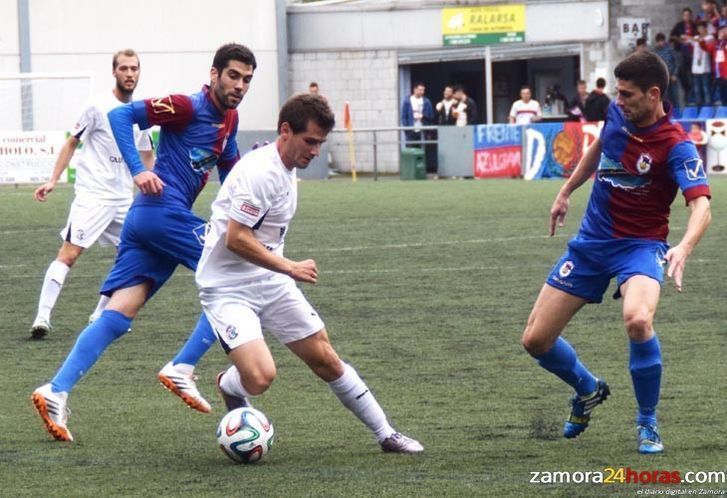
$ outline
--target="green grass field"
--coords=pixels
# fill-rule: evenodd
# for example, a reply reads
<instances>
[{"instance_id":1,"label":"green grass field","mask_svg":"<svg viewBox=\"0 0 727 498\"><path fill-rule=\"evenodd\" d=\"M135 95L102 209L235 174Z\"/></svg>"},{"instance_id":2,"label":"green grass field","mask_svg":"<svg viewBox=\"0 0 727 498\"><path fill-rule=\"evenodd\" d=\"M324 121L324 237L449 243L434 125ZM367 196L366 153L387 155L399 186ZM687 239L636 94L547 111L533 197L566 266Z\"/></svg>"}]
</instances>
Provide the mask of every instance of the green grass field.
<instances>
[{"instance_id":1,"label":"green grass field","mask_svg":"<svg viewBox=\"0 0 727 498\"><path fill-rule=\"evenodd\" d=\"M614 395L596 411L590 429L575 441L560 438L561 425L568 412L569 388L540 368L520 347L520 334L544 277L578 227L588 189L575 194L566 227L554 239L546 238L549 206L561 182L487 181L337 181L300 183L299 211L288 238L287 256L317 259L320 283L303 289L324 318L337 351L360 371L398 429L419 439L427 447L424 456L384 455L368 432L303 364L272 340L279 375L270 390L253 401L276 425L276 447L258 466L234 466L215 445L215 428L225 409L214 391L214 375L227 365L222 349L215 346L198 367L200 389L214 405L212 416L193 412L159 386L155 375L185 340L200 311L192 273L181 268L142 312L128 335L114 345L71 394L69 426L77 440L70 444L51 441L31 407L29 393L53 375L95 306L97 289L113 260L113 250L94 248L82 257L68 278L53 315L54 332L42 343L27 340L44 271L55 255L72 196L70 187L61 187L45 205L32 201L32 187L0 187L0 357L3 363L0 378L0 496L563 496L636 495L638 490L675 490L676 486L621 484L529 484L532 471L603 471L606 467L679 471L727 471L727 430L724 254L727 243L727 179L713 179L713 224L687 266L684 293L678 294L670 282L664 289L657 319L665 360L660 419L667 452L653 458L636 454L634 423L635 405L628 368L628 344L620 318L620 301L585 308L565 332L588 366L609 381ZM687 212L680 197L673 208L671 242L677 241L685 229ZM206 217L217 185L210 185L195 205L199 214ZM727 490L726 483L681 485L680 490Z\"/></svg>"}]
</instances>

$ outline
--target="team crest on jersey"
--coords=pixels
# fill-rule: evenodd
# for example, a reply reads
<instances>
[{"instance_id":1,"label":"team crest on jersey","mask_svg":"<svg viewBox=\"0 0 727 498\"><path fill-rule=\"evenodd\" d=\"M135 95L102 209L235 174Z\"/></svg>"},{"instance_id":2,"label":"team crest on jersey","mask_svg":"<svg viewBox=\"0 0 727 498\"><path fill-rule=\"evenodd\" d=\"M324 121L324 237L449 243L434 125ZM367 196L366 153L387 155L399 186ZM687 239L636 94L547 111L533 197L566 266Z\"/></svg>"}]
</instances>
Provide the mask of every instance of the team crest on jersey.
<instances>
[{"instance_id":1,"label":"team crest on jersey","mask_svg":"<svg viewBox=\"0 0 727 498\"><path fill-rule=\"evenodd\" d=\"M229 340L234 340L238 335L238 333L235 326L231 325L228 325L225 332Z\"/></svg>"},{"instance_id":2,"label":"team crest on jersey","mask_svg":"<svg viewBox=\"0 0 727 498\"><path fill-rule=\"evenodd\" d=\"M702 160L697 158L693 158L688 160L684 162L684 167L686 171L686 175L688 180L693 181L707 178L705 173Z\"/></svg>"},{"instance_id":3,"label":"team crest on jersey","mask_svg":"<svg viewBox=\"0 0 727 498\"><path fill-rule=\"evenodd\" d=\"M85 238L85 234L84 230L80 229L79 228L76 232L76 239L80 241L84 239Z\"/></svg>"},{"instance_id":4,"label":"team crest on jersey","mask_svg":"<svg viewBox=\"0 0 727 498\"><path fill-rule=\"evenodd\" d=\"M165 96L167 97L154 98L150 99L152 109L155 114L162 114L166 113L175 114L175 110L173 102L171 96Z\"/></svg>"},{"instance_id":5,"label":"team crest on jersey","mask_svg":"<svg viewBox=\"0 0 727 498\"><path fill-rule=\"evenodd\" d=\"M559 275L563 278L565 278L569 276L574 268L574 264L571 260L566 260L561 266L559 270Z\"/></svg>"},{"instance_id":6,"label":"team crest on jersey","mask_svg":"<svg viewBox=\"0 0 727 498\"><path fill-rule=\"evenodd\" d=\"M651 168L653 161L652 157L647 153L642 153L639 157L636 164L636 168L639 174L645 174L649 172Z\"/></svg>"}]
</instances>

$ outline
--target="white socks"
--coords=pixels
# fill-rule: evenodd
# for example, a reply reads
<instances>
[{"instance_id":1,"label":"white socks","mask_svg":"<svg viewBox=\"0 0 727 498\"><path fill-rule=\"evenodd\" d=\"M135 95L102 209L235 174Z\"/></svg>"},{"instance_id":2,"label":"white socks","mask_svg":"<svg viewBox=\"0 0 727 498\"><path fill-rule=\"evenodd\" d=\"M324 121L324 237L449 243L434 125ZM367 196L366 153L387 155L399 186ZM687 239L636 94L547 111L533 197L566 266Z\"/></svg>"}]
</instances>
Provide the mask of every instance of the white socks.
<instances>
[{"instance_id":1,"label":"white socks","mask_svg":"<svg viewBox=\"0 0 727 498\"><path fill-rule=\"evenodd\" d=\"M45 276L40 295L37 318L50 320L50 315L53 308L59 295L66 276L71 268L61 262L54 260L49 266Z\"/></svg>"},{"instance_id":2,"label":"white socks","mask_svg":"<svg viewBox=\"0 0 727 498\"><path fill-rule=\"evenodd\" d=\"M343 362L344 372L342 376L328 384L344 406L354 413L363 423L373 431L378 441L381 442L396 432L390 425L383 410L356 371L349 365Z\"/></svg>"},{"instance_id":3,"label":"white socks","mask_svg":"<svg viewBox=\"0 0 727 498\"><path fill-rule=\"evenodd\" d=\"M91 316L90 321L94 321L98 319L108 303L111 297L101 294L96 307Z\"/></svg>"},{"instance_id":4,"label":"white socks","mask_svg":"<svg viewBox=\"0 0 727 498\"><path fill-rule=\"evenodd\" d=\"M247 397L251 396L247 393L242 385L239 373L236 367L232 364L221 378L220 383L220 387L225 393L239 397Z\"/></svg>"}]
</instances>

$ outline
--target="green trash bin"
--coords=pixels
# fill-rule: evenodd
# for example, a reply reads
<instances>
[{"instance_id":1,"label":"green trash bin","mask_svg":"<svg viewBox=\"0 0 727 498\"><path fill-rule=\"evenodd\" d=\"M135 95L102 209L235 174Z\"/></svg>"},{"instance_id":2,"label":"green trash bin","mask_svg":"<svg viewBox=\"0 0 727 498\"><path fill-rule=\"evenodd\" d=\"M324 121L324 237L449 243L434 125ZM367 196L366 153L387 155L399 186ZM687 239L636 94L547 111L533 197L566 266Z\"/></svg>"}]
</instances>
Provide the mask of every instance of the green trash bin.
<instances>
[{"instance_id":1,"label":"green trash bin","mask_svg":"<svg viewBox=\"0 0 727 498\"><path fill-rule=\"evenodd\" d=\"M400 179L405 180L422 180L426 179L426 168L424 150L417 148L403 148L400 153Z\"/></svg>"}]
</instances>

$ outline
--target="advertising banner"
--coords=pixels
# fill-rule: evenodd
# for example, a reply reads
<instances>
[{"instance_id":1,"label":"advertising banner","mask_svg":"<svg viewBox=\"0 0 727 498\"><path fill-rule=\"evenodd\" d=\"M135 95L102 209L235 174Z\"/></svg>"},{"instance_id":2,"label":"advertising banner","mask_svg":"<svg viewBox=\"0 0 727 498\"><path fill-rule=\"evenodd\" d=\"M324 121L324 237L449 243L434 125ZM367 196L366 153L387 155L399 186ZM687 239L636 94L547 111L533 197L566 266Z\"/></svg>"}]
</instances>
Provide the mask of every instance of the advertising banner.
<instances>
[{"instance_id":1,"label":"advertising banner","mask_svg":"<svg viewBox=\"0 0 727 498\"><path fill-rule=\"evenodd\" d=\"M43 183L50 178L57 156L66 139L65 132L61 131L44 132L40 131L24 132L0 132L0 183ZM66 181L64 176L58 181Z\"/></svg>"},{"instance_id":2,"label":"advertising banner","mask_svg":"<svg viewBox=\"0 0 727 498\"><path fill-rule=\"evenodd\" d=\"M441 26L444 45L464 45L521 42L525 41L525 4L512 4L510 5L495 5L471 7L447 8L441 10Z\"/></svg>"}]
</instances>

